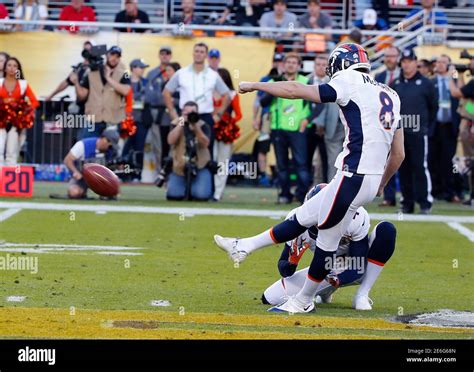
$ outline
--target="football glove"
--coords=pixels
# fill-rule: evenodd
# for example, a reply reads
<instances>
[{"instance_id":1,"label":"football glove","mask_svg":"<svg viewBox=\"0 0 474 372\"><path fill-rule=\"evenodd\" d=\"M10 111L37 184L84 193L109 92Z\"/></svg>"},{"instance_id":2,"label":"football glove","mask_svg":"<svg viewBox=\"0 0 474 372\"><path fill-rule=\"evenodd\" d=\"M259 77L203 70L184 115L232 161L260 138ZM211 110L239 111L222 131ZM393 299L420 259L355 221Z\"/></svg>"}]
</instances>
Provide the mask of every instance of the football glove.
<instances>
[{"instance_id":1,"label":"football glove","mask_svg":"<svg viewBox=\"0 0 474 372\"><path fill-rule=\"evenodd\" d=\"M301 258L304 253L310 246L310 245L307 241L306 243L307 238L302 236L297 237L299 238L294 239L291 243L290 249L289 262L294 265L298 265L299 262Z\"/></svg>"}]
</instances>

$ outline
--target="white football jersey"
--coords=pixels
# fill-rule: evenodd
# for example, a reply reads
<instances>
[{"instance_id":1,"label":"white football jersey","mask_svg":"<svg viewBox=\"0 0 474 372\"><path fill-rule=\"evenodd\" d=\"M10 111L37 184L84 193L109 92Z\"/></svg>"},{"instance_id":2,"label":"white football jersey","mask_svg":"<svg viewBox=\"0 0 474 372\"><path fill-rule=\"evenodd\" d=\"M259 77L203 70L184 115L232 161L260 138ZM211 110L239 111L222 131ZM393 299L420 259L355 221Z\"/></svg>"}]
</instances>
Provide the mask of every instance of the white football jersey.
<instances>
[{"instance_id":1,"label":"white football jersey","mask_svg":"<svg viewBox=\"0 0 474 372\"><path fill-rule=\"evenodd\" d=\"M343 145L343 150L336 159L335 167L341 170L361 174L383 174L395 132L399 126L400 116L400 100L398 94L386 85L375 81L370 75L353 70L343 70L335 74L327 84L336 92L335 102L340 106L340 117L345 129L345 139Z\"/></svg>"},{"instance_id":2,"label":"white football jersey","mask_svg":"<svg viewBox=\"0 0 474 372\"><path fill-rule=\"evenodd\" d=\"M337 256L346 255L349 247L348 243L351 241L359 241L368 236L370 227L370 218L368 213L363 207L359 207L356 212L351 222L345 231L344 231L336 253ZM297 238L299 242L309 243L309 249L314 252L316 245L316 239L311 238L309 231L307 230ZM287 219L296 213L296 209L294 209L287 215ZM287 243L291 245L291 242Z\"/></svg>"}]
</instances>

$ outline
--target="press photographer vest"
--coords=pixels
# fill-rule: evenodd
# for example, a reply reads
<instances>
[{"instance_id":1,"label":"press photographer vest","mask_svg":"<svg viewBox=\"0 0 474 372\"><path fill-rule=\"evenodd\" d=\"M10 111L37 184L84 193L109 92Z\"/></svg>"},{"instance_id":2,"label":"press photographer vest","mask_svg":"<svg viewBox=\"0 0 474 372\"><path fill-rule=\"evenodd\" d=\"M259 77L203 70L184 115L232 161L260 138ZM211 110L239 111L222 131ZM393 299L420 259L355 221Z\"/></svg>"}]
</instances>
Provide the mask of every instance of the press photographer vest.
<instances>
[{"instance_id":1,"label":"press photographer vest","mask_svg":"<svg viewBox=\"0 0 474 372\"><path fill-rule=\"evenodd\" d=\"M185 134L183 133L173 147L173 172L178 175L184 176L185 172L186 158L186 145ZM208 147L203 147L196 143L196 164L198 169L203 169L211 159L210 153ZM207 124L201 120L197 124L201 126L206 126ZM209 137L209 133L203 129L204 133Z\"/></svg>"},{"instance_id":2,"label":"press photographer vest","mask_svg":"<svg viewBox=\"0 0 474 372\"><path fill-rule=\"evenodd\" d=\"M85 115L93 115L96 123L104 122L114 124L118 124L125 119L125 98L115 91L111 85L107 83L104 85L101 78L100 71L90 71L88 75L89 85L89 93L85 108ZM115 82L120 82L126 70L125 66L121 63L114 69L111 77Z\"/></svg>"}]
</instances>

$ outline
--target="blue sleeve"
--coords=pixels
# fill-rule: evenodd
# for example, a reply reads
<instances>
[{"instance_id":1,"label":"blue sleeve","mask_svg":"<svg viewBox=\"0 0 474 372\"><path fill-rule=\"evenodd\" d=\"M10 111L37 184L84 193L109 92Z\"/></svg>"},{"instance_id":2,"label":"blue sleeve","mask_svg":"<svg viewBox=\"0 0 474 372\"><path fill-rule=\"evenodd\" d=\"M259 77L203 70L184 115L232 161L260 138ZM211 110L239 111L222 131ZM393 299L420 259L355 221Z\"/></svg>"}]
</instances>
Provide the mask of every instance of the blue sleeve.
<instances>
[{"instance_id":1,"label":"blue sleeve","mask_svg":"<svg viewBox=\"0 0 474 372\"><path fill-rule=\"evenodd\" d=\"M285 244L284 248L281 254L280 258L278 262L278 269L282 277L287 277L291 276L295 273L297 266L292 264L288 261L290 253L290 246L287 244Z\"/></svg>"},{"instance_id":2,"label":"blue sleeve","mask_svg":"<svg viewBox=\"0 0 474 372\"><path fill-rule=\"evenodd\" d=\"M335 102L336 102L337 98L337 94L335 89L328 84L322 84L320 85L319 86L319 90L320 98L322 103Z\"/></svg>"},{"instance_id":3,"label":"blue sleeve","mask_svg":"<svg viewBox=\"0 0 474 372\"><path fill-rule=\"evenodd\" d=\"M368 239L368 235L365 238L359 241L351 241L349 245L349 257L357 259L351 262L357 263L355 266L362 265L359 267L351 267L351 269L346 270L339 274L338 277L341 285L348 285L352 283L361 277L365 272L366 263L366 259L368 252L369 248Z\"/></svg>"}]
</instances>

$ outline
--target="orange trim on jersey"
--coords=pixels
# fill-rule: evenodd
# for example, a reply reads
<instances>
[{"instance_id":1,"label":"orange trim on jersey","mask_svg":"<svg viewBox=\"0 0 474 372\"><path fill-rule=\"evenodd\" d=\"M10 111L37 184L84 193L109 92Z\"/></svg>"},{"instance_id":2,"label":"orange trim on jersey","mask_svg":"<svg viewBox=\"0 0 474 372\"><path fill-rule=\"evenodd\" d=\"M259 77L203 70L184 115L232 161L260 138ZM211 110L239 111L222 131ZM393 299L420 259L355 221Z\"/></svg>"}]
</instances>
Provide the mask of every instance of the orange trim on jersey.
<instances>
[{"instance_id":1,"label":"orange trim on jersey","mask_svg":"<svg viewBox=\"0 0 474 372\"><path fill-rule=\"evenodd\" d=\"M307 274L308 280L309 278L312 282L313 281L317 283L319 283L323 280L317 280L311 276L312 275Z\"/></svg>"},{"instance_id":2,"label":"orange trim on jersey","mask_svg":"<svg viewBox=\"0 0 474 372\"><path fill-rule=\"evenodd\" d=\"M273 231L273 227L272 227L269 232L270 234L271 239L272 239L275 244L279 244L279 243L274 236Z\"/></svg>"},{"instance_id":3,"label":"orange trim on jersey","mask_svg":"<svg viewBox=\"0 0 474 372\"><path fill-rule=\"evenodd\" d=\"M369 262L370 262L376 265L383 267L384 265L385 264L380 262L369 258L368 261Z\"/></svg>"}]
</instances>

